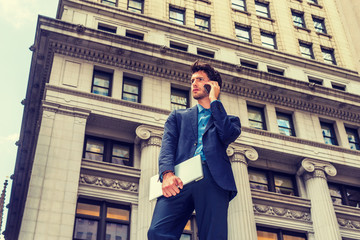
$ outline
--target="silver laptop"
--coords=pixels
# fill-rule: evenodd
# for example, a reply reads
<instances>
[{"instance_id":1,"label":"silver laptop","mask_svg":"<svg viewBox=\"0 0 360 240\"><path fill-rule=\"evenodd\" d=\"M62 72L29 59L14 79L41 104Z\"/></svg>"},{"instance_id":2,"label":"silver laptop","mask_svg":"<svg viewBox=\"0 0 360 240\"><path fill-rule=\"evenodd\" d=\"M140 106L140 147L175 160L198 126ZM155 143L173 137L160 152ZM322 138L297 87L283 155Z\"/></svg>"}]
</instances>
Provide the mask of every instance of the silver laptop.
<instances>
[{"instance_id":1,"label":"silver laptop","mask_svg":"<svg viewBox=\"0 0 360 240\"><path fill-rule=\"evenodd\" d=\"M174 167L175 173L175 175L179 177L182 181L184 185L194 181L197 181L203 178L203 172L200 154L196 156L191 158L179 164L178 164ZM159 180L159 176L158 174L152 177L151 176L150 182L149 199L150 201L155 199L163 195L162 192L162 184Z\"/></svg>"}]
</instances>

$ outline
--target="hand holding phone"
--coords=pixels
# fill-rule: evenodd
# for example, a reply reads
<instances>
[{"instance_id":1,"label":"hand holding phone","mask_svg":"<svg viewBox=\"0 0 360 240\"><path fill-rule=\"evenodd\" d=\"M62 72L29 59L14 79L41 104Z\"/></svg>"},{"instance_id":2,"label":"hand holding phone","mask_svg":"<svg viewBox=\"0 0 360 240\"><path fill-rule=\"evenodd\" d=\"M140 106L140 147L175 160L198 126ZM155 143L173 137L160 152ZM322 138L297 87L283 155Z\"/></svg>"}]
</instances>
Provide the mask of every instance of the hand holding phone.
<instances>
[{"instance_id":1,"label":"hand holding phone","mask_svg":"<svg viewBox=\"0 0 360 240\"><path fill-rule=\"evenodd\" d=\"M206 92L209 94L211 90L211 85L207 84L205 84L204 87Z\"/></svg>"}]
</instances>

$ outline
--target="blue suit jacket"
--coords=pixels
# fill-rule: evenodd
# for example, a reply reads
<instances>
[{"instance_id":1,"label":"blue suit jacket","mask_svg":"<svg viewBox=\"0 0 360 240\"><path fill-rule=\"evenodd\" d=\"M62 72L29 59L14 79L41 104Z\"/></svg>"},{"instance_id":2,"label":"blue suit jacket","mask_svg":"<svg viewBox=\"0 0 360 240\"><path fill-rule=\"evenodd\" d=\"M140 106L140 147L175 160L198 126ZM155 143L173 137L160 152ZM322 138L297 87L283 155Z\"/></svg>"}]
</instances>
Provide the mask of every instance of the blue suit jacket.
<instances>
[{"instance_id":1,"label":"blue suit jacket","mask_svg":"<svg viewBox=\"0 0 360 240\"><path fill-rule=\"evenodd\" d=\"M241 125L238 117L228 115L220 101L215 101L211 103L210 108L212 113L203 136L203 149L209 169L216 183L222 188L231 192L231 199L236 196L237 191L230 161L226 153L227 146L238 138L241 132ZM198 114L197 106L187 109L174 110L169 116L164 127L164 133L159 158L159 174L161 175L164 171L169 170L174 171L174 166L194 156L197 145L198 123L197 113Z\"/></svg>"}]
</instances>

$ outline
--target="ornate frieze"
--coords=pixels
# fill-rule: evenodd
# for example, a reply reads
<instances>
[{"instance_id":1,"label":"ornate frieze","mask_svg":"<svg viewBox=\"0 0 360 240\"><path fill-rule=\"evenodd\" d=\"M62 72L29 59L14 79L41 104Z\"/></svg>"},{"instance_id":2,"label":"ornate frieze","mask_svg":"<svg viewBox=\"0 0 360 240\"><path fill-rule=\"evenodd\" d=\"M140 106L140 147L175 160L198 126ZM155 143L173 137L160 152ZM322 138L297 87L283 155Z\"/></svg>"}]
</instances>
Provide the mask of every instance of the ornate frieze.
<instances>
[{"instance_id":1,"label":"ornate frieze","mask_svg":"<svg viewBox=\"0 0 360 240\"><path fill-rule=\"evenodd\" d=\"M276 216L280 217L287 218L309 222L311 221L310 213L302 211L286 208L281 207L277 207L266 205L258 204L254 204L254 212L257 214L267 215Z\"/></svg>"},{"instance_id":2,"label":"ornate frieze","mask_svg":"<svg viewBox=\"0 0 360 240\"><path fill-rule=\"evenodd\" d=\"M56 113L65 114L63 115L68 115L80 118L87 119L90 113L90 110L87 110L73 107L57 104L45 101L43 101L42 106L42 110L45 111ZM86 122L79 119L76 122L76 123L81 124L86 124L84 123ZM52 116L52 118L55 117L50 114L45 113L44 116L48 118Z\"/></svg>"},{"instance_id":3,"label":"ornate frieze","mask_svg":"<svg viewBox=\"0 0 360 240\"><path fill-rule=\"evenodd\" d=\"M337 218L338 222L340 226L341 227L349 229L359 230L360 232L360 221L356 221L342 218Z\"/></svg>"},{"instance_id":4,"label":"ornate frieze","mask_svg":"<svg viewBox=\"0 0 360 240\"><path fill-rule=\"evenodd\" d=\"M105 178L91 175L81 174L80 177L80 184L88 185L92 185L105 188L117 189L120 190L134 192L138 192L138 183L125 181L118 180L109 178Z\"/></svg>"}]
</instances>

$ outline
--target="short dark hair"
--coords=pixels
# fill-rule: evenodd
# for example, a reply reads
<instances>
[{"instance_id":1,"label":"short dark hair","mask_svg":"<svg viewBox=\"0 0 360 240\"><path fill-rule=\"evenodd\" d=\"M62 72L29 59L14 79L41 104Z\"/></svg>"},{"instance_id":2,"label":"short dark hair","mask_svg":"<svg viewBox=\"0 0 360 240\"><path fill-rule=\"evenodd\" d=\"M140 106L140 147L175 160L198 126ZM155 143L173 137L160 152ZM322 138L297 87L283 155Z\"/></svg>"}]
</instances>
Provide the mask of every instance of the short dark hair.
<instances>
[{"instance_id":1,"label":"short dark hair","mask_svg":"<svg viewBox=\"0 0 360 240\"><path fill-rule=\"evenodd\" d=\"M207 74L208 78L212 81L217 81L221 89L222 85L222 80L220 75L219 72L214 69L210 64L196 60L191 66L191 70L192 74L193 74L199 71L203 71Z\"/></svg>"}]
</instances>

